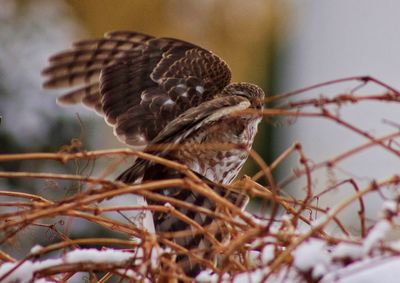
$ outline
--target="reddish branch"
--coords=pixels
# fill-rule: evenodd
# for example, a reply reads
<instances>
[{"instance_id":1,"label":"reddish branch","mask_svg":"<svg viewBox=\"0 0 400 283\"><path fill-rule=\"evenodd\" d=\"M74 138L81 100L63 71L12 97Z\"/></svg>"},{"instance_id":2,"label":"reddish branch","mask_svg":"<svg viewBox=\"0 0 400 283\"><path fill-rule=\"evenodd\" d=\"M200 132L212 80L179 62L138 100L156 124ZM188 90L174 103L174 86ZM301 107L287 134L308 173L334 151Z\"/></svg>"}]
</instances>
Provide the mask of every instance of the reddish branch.
<instances>
[{"instance_id":1,"label":"reddish branch","mask_svg":"<svg viewBox=\"0 0 400 283\"><path fill-rule=\"evenodd\" d=\"M361 189L356 177L343 180L333 180L334 184L324 185L315 183L316 173L319 169L335 170L339 163L357 156L368 149L376 146L384 149L395 158L400 158L400 150L394 147L399 144L400 131L396 131L382 137L374 136L367 130L357 126L329 110L330 105L345 107L365 102L378 102L399 103L400 97L399 92L383 82L367 76L361 76L333 80L268 98L266 102L282 101L279 107L269 108L263 111L264 116L270 118L288 117L292 118L325 119L367 139L365 143L348 149L322 161L311 161L298 141L280 154L271 164L267 164L257 152L232 144L204 144L195 146L204 149L224 150L235 148L247 150L252 161L260 170L251 178L245 177L226 188L241 191L263 203L267 209L261 213L244 212L216 193L185 166L144 152L125 149L70 152L82 149L79 140L55 153L0 154L0 162L33 161L60 162L64 164L72 161L87 160L87 165L100 158L105 158L110 164L96 177L79 167L76 174L65 174L46 172L0 172L0 178L79 182L82 186L82 190L71 196L58 201L52 200L45 195L20 192L4 189L0 190L1 201L0 206L8 209L0 212L0 229L2 236L0 243L9 243L24 233L29 226L57 234L57 242L49 243L34 254L28 254L19 261L4 251L0 251L0 260L4 262L15 262L16 266L1 277L0 281L14 272L27 260L39 259L50 252L62 254L72 249L79 249L83 244L128 250L134 254L140 247L145 266L150 266L152 249L161 245L170 249L158 259L162 270L145 269L129 264L96 264L92 262L84 262L77 264L64 264L37 271L35 278L54 278L49 276L61 275L61 281L66 281L79 271L88 271L94 277L94 271L107 272L98 282L105 282L113 276L133 280L125 270L133 269L139 277L154 280L179 279L183 281L189 280L175 261L176 255L185 255L221 276L225 273L233 275L259 267L248 260L248 250L261 250L267 245L274 245L276 258L269 264L270 275L283 266L291 268L292 252L302 243L312 237L316 237L332 245L340 243L360 243L367 233L365 196L373 192L378 192L389 186L400 186L400 176L389 176L384 180L373 182ZM131 156L145 159L177 170L183 174L183 178L129 185L104 179L118 166L121 160ZM118 220L110 216L113 211L122 214L128 211L158 211L171 214L190 225L190 230L152 234L132 221ZM63 216L88 221L107 230L117 232L125 239L109 238L71 238L66 228L62 233L57 227L57 217ZM202 234L212 245L212 252L221 256L220 264L216 266L210 261L203 258L195 251L187 250L170 239L189 235ZM197 192L214 201L219 209L215 211L177 200L171 196L159 195L155 190L166 187L177 187ZM204 227L175 208L181 208L214 218L227 227L226 233L231 235L230 243L221 243L208 226ZM295 101L286 99L326 86L353 81L360 83L351 92L332 96L322 95L317 98L299 98ZM357 202L359 209L358 214L361 230L359 237L350 234L338 215L342 210ZM146 206L135 204L105 206L102 201L129 194L136 194L171 206L155 205ZM331 208L320 207L317 200L328 196L329 192L342 189L349 183L355 192ZM304 197L298 199L288 196L283 190L295 180L299 180L298 189L305 188ZM292 173L286 176L274 175L284 162L294 155L299 157L296 163L291 165ZM369 83L377 84L385 90L382 94L358 95L359 89ZM328 233L326 228L332 221L340 228L341 234L333 236ZM151 150L176 149L180 145L153 145ZM286 217L282 219L279 208L284 208ZM298 229L301 225L306 225L309 230ZM316 222L312 215L320 215ZM265 180L265 186L256 181ZM137 240L129 240L133 235ZM56 185L53 190L61 189ZM234 115L243 115L244 111Z\"/></svg>"}]
</instances>

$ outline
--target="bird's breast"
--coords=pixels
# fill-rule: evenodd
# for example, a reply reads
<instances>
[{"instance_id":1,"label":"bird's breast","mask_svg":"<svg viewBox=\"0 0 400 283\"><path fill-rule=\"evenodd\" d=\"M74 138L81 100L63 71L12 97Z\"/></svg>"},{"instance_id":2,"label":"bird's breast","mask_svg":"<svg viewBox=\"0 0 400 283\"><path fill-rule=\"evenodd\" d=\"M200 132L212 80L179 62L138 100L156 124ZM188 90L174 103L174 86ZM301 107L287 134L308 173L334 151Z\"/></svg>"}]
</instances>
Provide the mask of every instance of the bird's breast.
<instances>
[{"instance_id":1,"label":"bird's breast","mask_svg":"<svg viewBox=\"0 0 400 283\"><path fill-rule=\"evenodd\" d=\"M257 131L257 126L260 120L258 119L244 119L232 118L230 120L212 124L202 128L195 132L182 142L182 147L174 154L173 158L179 162L182 162L192 170L204 176L212 181L224 184L228 184L232 182L238 174L248 157L248 149L250 149Z\"/></svg>"}]
</instances>

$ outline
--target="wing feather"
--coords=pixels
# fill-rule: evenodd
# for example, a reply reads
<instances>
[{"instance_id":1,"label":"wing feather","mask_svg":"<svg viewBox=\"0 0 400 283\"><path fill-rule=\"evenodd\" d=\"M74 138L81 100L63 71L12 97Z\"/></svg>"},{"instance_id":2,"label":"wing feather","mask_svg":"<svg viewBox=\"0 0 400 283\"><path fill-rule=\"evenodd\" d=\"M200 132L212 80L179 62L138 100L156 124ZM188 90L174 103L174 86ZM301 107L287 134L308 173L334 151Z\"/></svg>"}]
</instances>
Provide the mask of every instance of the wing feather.
<instances>
[{"instance_id":1,"label":"wing feather","mask_svg":"<svg viewBox=\"0 0 400 283\"><path fill-rule=\"evenodd\" d=\"M42 72L47 78L43 85L47 88L58 88L75 87L57 100L63 104L72 104L81 103L95 110L104 117L108 124L112 125L118 138L124 142L133 146L145 146L150 142L174 119L189 109L197 106L204 102L214 99L230 81L231 75L229 68L225 62L214 54L193 44L173 38L157 38L141 33L125 31L116 31L105 34L104 38L85 40L75 43L71 49L52 56L49 60L49 66Z\"/></svg>"},{"instance_id":2,"label":"wing feather","mask_svg":"<svg viewBox=\"0 0 400 283\"><path fill-rule=\"evenodd\" d=\"M160 132L149 145L164 144L164 151L150 151L150 153L172 160L180 162L182 160L176 160L173 155L169 155L168 146L172 146L176 144L184 143L184 139L186 138L197 130L210 124L229 117L229 114L246 109L250 106L250 102L246 98L239 96L229 96L225 97L218 97L210 101L205 102L196 107L194 107L180 115L168 124L165 129ZM128 184L133 183L138 179L142 178L144 173L151 164L151 163L138 158L135 163L118 177L117 179ZM136 119L127 119L130 121L134 121Z\"/></svg>"}]
</instances>

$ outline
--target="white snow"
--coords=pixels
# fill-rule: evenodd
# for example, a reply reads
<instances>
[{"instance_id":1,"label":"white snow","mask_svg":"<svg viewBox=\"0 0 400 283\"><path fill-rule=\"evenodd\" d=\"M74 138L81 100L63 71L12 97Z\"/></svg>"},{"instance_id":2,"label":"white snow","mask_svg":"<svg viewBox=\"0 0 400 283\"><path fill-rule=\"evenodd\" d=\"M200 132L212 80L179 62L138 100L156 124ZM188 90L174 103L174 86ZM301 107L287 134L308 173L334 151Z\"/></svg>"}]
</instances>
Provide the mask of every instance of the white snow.
<instances>
[{"instance_id":1,"label":"white snow","mask_svg":"<svg viewBox=\"0 0 400 283\"><path fill-rule=\"evenodd\" d=\"M173 208L173 206L168 202L167 201L164 205L164 206L169 208Z\"/></svg>"},{"instance_id":2,"label":"white snow","mask_svg":"<svg viewBox=\"0 0 400 283\"><path fill-rule=\"evenodd\" d=\"M0 282L5 283L10 283L17 282L21 283L30 282L35 272L51 267L67 263L93 262L96 263L122 263L131 259L135 254L111 249L106 250L86 249L78 249L67 253L63 258L42 260L43 261L32 261L28 260L24 262ZM0 266L0 278L10 270L20 263L17 262L15 263L5 263ZM35 251L39 250L39 247L34 247L33 250Z\"/></svg>"},{"instance_id":3,"label":"white snow","mask_svg":"<svg viewBox=\"0 0 400 283\"><path fill-rule=\"evenodd\" d=\"M347 239L352 241L343 241L337 244L330 243L325 240L317 238L311 238L301 244L290 253L293 258L292 264L283 263L281 267L270 274L269 264L275 259L276 254L275 244L279 245L275 238L270 235L262 238L257 238L254 242L249 244L248 262L253 269L235 275L223 274L222 278L210 270L203 271L196 278L196 282L247 283L256 283L260 282L273 283L306 283L306 276L311 275L313 280L323 283L335 282L340 283L355 283L382 282L389 283L400 282L400 257L395 257L395 251L400 249L400 240L385 241L386 236L396 227L388 220L382 217L370 230L365 238L353 236ZM154 271L159 268L159 258L164 253L170 253L174 251L155 246L150 250L144 250L141 246L132 252L110 249L101 250L91 249L77 249L69 252L59 258L43 260L27 261L18 266L18 263L5 263L0 266L0 278L12 268L17 267L10 274L0 282L17 282L26 283L31 281L34 273L48 267L71 263L89 262L98 263L114 263L119 264L134 260L132 263L140 266L138 273L130 269L126 270L121 269L120 272L135 280L150 282L142 276L150 270ZM397 213L397 202L386 202L382 210L389 210ZM37 244L31 250L32 255L39 253L44 248ZM275 223L271 230L276 233L280 232L280 223ZM393 249L381 249L381 244ZM174 207L169 203L165 203L165 207ZM296 229L295 233L301 235L301 232ZM147 263L143 262L145 257Z\"/></svg>"},{"instance_id":4,"label":"white snow","mask_svg":"<svg viewBox=\"0 0 400 283\"><path fill-rule=\"evenodd\" d=\"M363 255L364 254L362 246L356 244L346 243L344 242L339 244L333 248L332 255L333 258L342 259L349 258L354 260L356 259L360 259Z\"/></svg>"},{"instance_id":5,"label":"white snow","mask_svg":"<svg viewBox=\"0 0 400 283\"><path fill-rule=\"evenodd\" d=\"M251 250L247 252L248 260L248 261L251 266L257 266L261 264L261 253L259 251Z\"/></svg>"},{"instance_id":6,"label":"white snow","mask_svg":"<svg viewBox=\"0 0 400 283\"><path fill-rule=\"evenodd\" d=\"M262 280L266 273L266 269L257 269L251 272L245 273L240 274L234 278L233 282L235 283L252 282L262 282Z\"/></svg>"},{"instance_id":7,"label":"white snow","mask_svg":"<svg viewBox=\"0 0 400 283\"><path fill-rule=\"evenodd\" d=\"M374 283L378 282L391 283L395 283L399 282L400 274L400 258L394 257L387 258L382 257L375 259L367 258L359 262L356 262L345 267L335 264L331 264L327 267L331 270L327 270L323 265L316 265L312 275L321 277L320 283ZM263 281L270 270L266 267L249 272L245 272L237 275L233 278L229 278L228 273L223 276L222 283L234 282L239 283L306 283L307 282L299 272L292 268L285 267L269 276L266 281ZM218 282L218 276L207 270L200 273L196 278L196 282L206 283L211 283Z\"/></svg>"},{"instance_id":8,"label":"white snow","mask_svg":"<svg viewBox=\"0 0 400 283\"><path fill-rule=\"evenodd\" d=\"M43 248L43 247L39 245L36 245L32 247L30 251L31 254L36 254L40 252Z\"/></svg>"},{"instance_id":9,"label":"white snow","mask_svg":"<svg viewBox=\"0 0 400 283\"><path fill-rule=\"evenodd\" d=\"M385 237L395 229L395 225L384 217L375 223L365 238L354 235L336 244L323 239L311 238L299 245L291 254L293 258L292 264L283 263L281 267L270 274L269 264L275 259L275 246L276 238L269 236L258 238L247 247L257 249L264 245L260 252L251 250L248 255L250 259L260 259L258 260L249 260L253 270L234 275L224 274L223 279L209 270L201 272L196 278L196 282L216 282L229 283L233 282L248 283L306 283L310 274L314 280L323 283L373 283L377 282L394 283L400 282L400 257L396 257L396 251L400 251L400 239L390 241ZM398 213L396 201L386 201L381 211L390 211L394 213ZM335 210L331 209L329 213L319 218L312 226L322 224ZM393 250L382 249L380 243ZM279 234L279 224L273 230ZM297 226L296 233L302 235ZM280 219L287 220L284 216ZM251 218L253 216L245 212ZM259 220L253 218L255 222Z\"/></svg>"},{"instance_id":10,"label":"white snow","mask_svg":"<svg viewBox=\"0 0 400 283\"><path fill-rule=\"evenodd\" d=\"M400 241L399 239L394 241L393 241L389 243L388 244L389 247L394 250L398 252L400 252Z\"/></svg>"},{"instance_id":11,"label":"white snow","mask_svg":"<svg viewBox=\"0 0 400 283\"><path fill-rule=\"evenodd\" d=\"M91 262L96 263L122 263L131 259L136 255L130 252L126 252L112 249L103 250L89 249L77 249L69 252L65 255L65 262L68 263Z\"/></svg>"},{"instance_id":12,"label":"white snow","mask_svg":"<svg viewBox=\"0 0 400 283\"><path fill-rule=\"evenodd\" d=\"M395 213L397 212L397 209L398 205L396 201L392 200L388 200L383 203L383 209L390 212Z\"/></svg>"},{"instance_id":13,"label":"white snow","mask_svg":"<svg viewBox=\"0 0 400 283\"><path fill-rule=\"evenodd\" d=\"M218 278L218 276L217 274L213 274L211 270L204 270L198 274L196 278L196 281L202 283L217 282Z\"/></svg>"},{"instance_id":14,"label":"white snow","mask_svg":"<svg viewBox=\"0 0 400 283\"><path fill-rule=\"evenodd\" d=\"M262 263L267 264L273 259L274 259L275 255L275 249L273 245L267 245L263 248L262 252L262 256L261 257Z\"/></svg>"},{"instance_id":15,"label":"white snow","mask_svg":"<svg viewBox=\"0 0 400 283\"><path fill-rule=\"evenodd\" d=\"M378 222L371 230L368 234L366 238L363 243L364 253L367 254L381 241L382 241L387 234L391 229L392 225L388 220L384 219Z\"/></svg>"},{"instance_id":16,"label":"white snow","mask_svg":"<svg viewBox=\"0 0 400 283\"><path fill-rule=\"evenodd\" d=\"M324 241L317 239L312 239L303 243L293 252L294 256L294 265L302 271L306 272L314 268L318 267L319 271L324 269L330 262L330 258L328 253L326 249L326 244Z\"/></svg>"},{"instance_id":17,"label":"white snow","mask_svg":"<svg viewBox=\"0 0 400 283\"><path fill-rule=\"evenodd\" d=\"M60 259L49 259L51 260L38 261L40 262L25 261L6 277L0 282L5 283L12 283L17 282L21 283L30 282L33 276L34 272L53 266L60 265L63 261ZM1 277L17 265L19 263L5 263L0 266L0 277Z\"/></svg>"},{"instance_id":18,"label":"white snow","mask_svg":"<svg viewBox=\"0 0 400 283\"><path fill-rule=\"evenodd\" d=\"M328 283L332 282L343 283L374 283L378 282L391 283L395 283L399 282L400 274L400 257L394 257L390 258L381 258L377 260L366 259L362 261L348 266L325 276L319 283Z\"/></svg>"},{"instance_id":19,"label":"white snow","mask_svg":"<svg viewBox=\"0 0 400 283\"><path fill-rule=\"evenodd\" d=\"M254 283L264 282L269 283L306 283L309 275L320 283L328 283L332 282L343 283L371 283L380 282L391 283L400 282L400 257L394 257L395 254L379 248L381 243L395 251L400 249L400 240L385 241L385 236L395 228L389 220L383 218L374 224L365 238L352 236L348 239L355 242L343 241L337 244L331 244L322 239L311 238L299 245L291 254L293 258L293 264L283 264L281 268L269 274L270 270L268 266L275 257L274 238L269 236L256 239L249 247L257 248L261 245L265 245L260 252L249 251L249 258L260 259L248 261L254 268L253 270L237 274L233 276L226 274L222 280L209 270L201 272L196 279L196 282L216 282L229 283L233 282ZM387 201L382 210L389 210L397 214L397 203ZM319 224L326 220L327 214L312 224Z\"/></svg>"}]
</instances>

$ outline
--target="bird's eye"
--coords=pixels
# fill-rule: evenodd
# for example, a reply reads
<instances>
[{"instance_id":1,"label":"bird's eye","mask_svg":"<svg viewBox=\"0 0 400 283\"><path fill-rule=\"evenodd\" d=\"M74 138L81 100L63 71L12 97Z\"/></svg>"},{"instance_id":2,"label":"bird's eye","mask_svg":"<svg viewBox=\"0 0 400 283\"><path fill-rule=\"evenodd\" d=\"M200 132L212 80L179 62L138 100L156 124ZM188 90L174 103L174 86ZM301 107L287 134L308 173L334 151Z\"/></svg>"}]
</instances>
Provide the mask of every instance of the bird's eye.
<instances>
[{"instance_id":1,"label":"bird's eye","mask_svg":"<svg viewBox=\"0 0 400 283\"><path fill-rule=\"evenodd\" d=\"M258 98L254 98L253 102L252 100L253 107L257 110L262 110L263 108L264 101L263 100Z\"/></svg>"}]
</instances>

